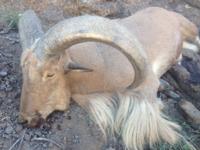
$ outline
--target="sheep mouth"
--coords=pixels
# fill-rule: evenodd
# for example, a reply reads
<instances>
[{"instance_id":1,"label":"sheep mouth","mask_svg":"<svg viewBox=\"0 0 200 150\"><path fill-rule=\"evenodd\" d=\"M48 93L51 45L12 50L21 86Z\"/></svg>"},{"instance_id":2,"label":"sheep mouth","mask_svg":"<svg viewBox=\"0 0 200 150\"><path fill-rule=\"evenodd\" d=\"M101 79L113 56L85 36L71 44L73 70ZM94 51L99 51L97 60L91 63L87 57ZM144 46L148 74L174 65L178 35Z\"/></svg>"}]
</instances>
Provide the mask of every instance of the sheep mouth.
<instances>
[{"instance_id":1,"label":"sheep mouth","mask_svg":"<svg viewBox=\"0 0 200 150\"><path fill-rule=\"evenodd\" d=\"M31 117L26 117L22 114L21 113L18 119L18 121L20 124L24 124L28 126L28 127L35 128L40 127L44 122L44 120L41 115L42 114L36 113Z\"/></svg>"}]
</instances>

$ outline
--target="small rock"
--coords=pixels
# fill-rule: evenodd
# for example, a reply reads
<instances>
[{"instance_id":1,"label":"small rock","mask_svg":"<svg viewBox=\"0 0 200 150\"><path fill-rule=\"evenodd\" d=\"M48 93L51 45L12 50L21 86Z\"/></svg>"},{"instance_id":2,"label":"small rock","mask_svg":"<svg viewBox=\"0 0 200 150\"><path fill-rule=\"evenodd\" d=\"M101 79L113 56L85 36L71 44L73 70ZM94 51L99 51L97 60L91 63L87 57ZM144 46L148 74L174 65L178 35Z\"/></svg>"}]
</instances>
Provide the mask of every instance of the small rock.
<instances>
[{"instance_id":1,"label":"small rock","mask_svg":"<svg viewBox=\"0 0 200 150\"><path fill-rule=\"evenodd\" d=\"M28 144L30 143L24 142L23 141L23 145L22 149L25 150L30 150L34 148L30 148L32 147Z\"/></svg>"},{"instance_id":2,"label":"small rock","mask_svg":"<svg viewBox=\"0 0 200 150\"><path fill-rule=\"evenodd\" d=\"M47 144L45 143L42 144L43 148L47 148Z\"/></svg>"},{"instance_id":3,"label":"small rock","mask_svg":"<svg viewBox=\"0 0 200 150\"><path fill-rule=\"evenodd\" d=\"M10 139L10 135L6 134L2 134L4 135L1 137L8 139Z\"/></svg>"},{"instance_id":4,"label":"small rock","mask_svg":"<svg viewBox=\"0 0 200 150\"><path fill-rule=\"evenodd\" d=\"M7 26L5 21L1 20L0 23L0 30L2 30ZM3 31L0 32L3 33Z\"/></svg>"},{"instance_id":5,"label":"small rock","mask_svg":"<svg viewBox=\"0 0 200 150\"><path fill-rule=\"evenodd\" d=\"M10 85L8 85L5 89L6 92L8 92L12 91L13 87Z\"/></svg>"},{"instance_id":6,"label":"small rock","mask_svg":"<svg viewBox=\"0 0 200 150\"><path fill-rule=\"evenodd\" d=\"M74 135L73 138L73 143L75 144L80 143L80 139L78 135Z\"/></svg>"},{"instance_id":7,"label":"small rock","mask_svg":"<svg viewBox=\"0 0 200 150\"><path fill-rule=\"evenodd\" d=\"M7 101L8 103L12 103L13 102L12 99L9 98Z\"/></svg>"},{"instance_id":8,"label":"small rock","mask_svg":"<svg viewBox=\"0 0 200 150\"><path fill-rule=\"evenodd\" d=\"M6 122L2 122L4 123L0 123L0 127L1 129L6 128L7 125Z\"/></svg>"},{"instance_id":9,"label":"small rock","mask_svg":"<svg viewBox=\"0 0 200 150\"><path fill-rule=\"evenodd\" d=\"M67 119L70 120L71 120L72 117L71 116L67 116Z\"/></svg>"},{"instance_id":10,"label":"small rock","mask_svg":"<svg viewBox=\"0 0 200 150\"><path fill-rule=\"evenodd\" d=\"M5 85L4 84L0 84L0 90L3 90L1 91L5 90Z\"/></svg>"},{"instance_id":11,"label":"small rock","mask_svg":"<svg viewBox=\"0 0 200 150\"><path fill-rule=\"evenodd\" d=\"M186 9L190 9L191 7L191 6L187 4L184 6Z\"/></svg>"},{"instance_id":12,"label":"small rock","mask_svg":"<svg viewBox=\"0 0 200 150\"><path fill-rule=\"evenodd\" d=\"M38 131L34 133L36 134L35 135L39 136L38 137L42 136L42 133Z\"/></svg>"},{"instance_id":13,"label":"small rock","mask_svg":"<svg viewBox=\"0 0 200 150\"><path fill-rule=\"evenodd\" d=\"M168 98L167 97L164 93L163 93L158 93L158 97L163 100Z\"/></svg>"},{"instance_id":14,"label":"small rock","mask_svg":"<svg viewBox=\"0 0 200 150\"><path fill-rule=\"evenodd\" d=\"M12 134L12 137L17 139L20 138L20 135L16 134Z\"/></svg>"},{"instance_id":15,"label":"small rock","mask_svg":"<svg viewBox=\"0 0 200 150\"><path fill-rule=\"evenodd\" d=\"M49 143L49 147L52 148L53 147L53 143Z\"/></svg>"},{"instance_id":16,"label":"small rock","mask_svg":"<svg viewBox=\"0 0 200 150\"><path fill-rule=\"evenodd\" d=\"M62 128L60 124L57 124L57 128L58 130L62 130Z\"/></svg>"},{"instance_id":17,"label":"small rock","mask_svg":"<svg viewBox=\"0 0 200 150\"><path fill-rule=\"evenodd\" d=\"M17 125L16 129L15 127L16 132L18 132L18 133L22 131L23 127L21 125Z\"/></svg>"},{"instance_id":18,"label":"small rock","mask_svg":"<svg viewBox=\"0 0 200 150\"><path fill-rule=\"evenodd\" d=\"M64 144L67 145L69 140L67 139L69 138L65 137L63 139Z\"/></svg>"},{"instance_id":19,"label":"small rock","mask_svg":"<svg viewBox=\"0 0 200 150\"><path fill-rule=\"evenodd\" d=\"M3 146L4 142L2 141L0 141L0 146Z\"/></svg>"},{"instance_id":20,"label":"small rock","mask_svg":"<svg viewBox=\"0 0 200 150\"><path fill-rule=\"evenodd\" d=\"M5 53L4 55L5 57L9 57L9 58L13 56L13 55L9 53Z\"/></svg>"},{"instance_id":21,"label":"small rock","mask_svg":"<svg viewBox=\"0 0 200 150\"><path fill-rule=\"evenodd\" d=\"M8 126L5 130L6 135L7 134L11 134L13 130L14 129L10 126Z\"/></svg>"},{"instance_id":22,"label":"small rock","mask_svg":"<svg viewBox=\"0 0 200 150\"><path fill-rule=\"evenodd\" d=\"M5 98L7 94L6 93L5 91L0 91L0 98ZM1 86L0 86L1 87ZM1 89L1 88L0 89Z\"/></svg>"},{"instance_id":23,"label":"small rock","mask_svg":"<svg viewBox=\"0 0 200 150\"><path fill-rule=\"evenodd\" d=\"M0 76L3 77L7 76L8 72L7 74L7 71L3 70L0 71Z\"/></svg>"},{"instance_id":24,"label":"small rock","mask_svg":"<svg viewBox=\"0 0 200 150\"><path fill-rule=\"evenodd\" d=\"M200 1L198 0L184 0L184 1L194 7L196 7L200 8Z\"/></svg>"}]
</instances>

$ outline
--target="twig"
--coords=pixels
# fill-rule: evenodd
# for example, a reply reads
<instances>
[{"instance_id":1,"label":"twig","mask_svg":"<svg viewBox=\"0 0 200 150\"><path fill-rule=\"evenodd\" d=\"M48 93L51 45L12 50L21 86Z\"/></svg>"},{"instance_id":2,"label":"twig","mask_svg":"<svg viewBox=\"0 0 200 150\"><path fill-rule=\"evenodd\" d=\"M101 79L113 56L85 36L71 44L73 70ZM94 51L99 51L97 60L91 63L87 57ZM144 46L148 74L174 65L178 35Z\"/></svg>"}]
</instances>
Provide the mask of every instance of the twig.
<instances>
[{"instance_id":1,"label":"twig","mask_svg":"<svg viewBox=\"0 0 200 150\"><path fill-rule=\"evenodd\" d=\"M21 150L22 144L24 140L24 136L25 136L26 130L24 131L24 133L23 133L22 137L18 138L12 146L9 148L9 150L12 150L19 143L19 147L18 147L18 150ZM20 143L19 142L20 142Z\"/></svg>"},{"instance_id":2,"label":"twig","mask_svg":"<svg viewBox=\"0 0 200 150\"><path fill-rule=\"evenodd\" d=\"M3 121L9 118L8 116L7 116L3 118L2 117L0 121Z\"/></svg>"},{"instance_id":3,"label":"twig","mask_svg":"<svg viewBox=\"0 0 200 150\"><path fill-rule=\"evenodd\" d=\"M0 38L6 39L15 43L19 43L19 40L17 39L12 38L3 36L0 36Z\"/></svg>"},{"instance_id":4,"label":"twig","mask_svg":"<svg viewBox=\"0 0 200 150\"><path fill-rule=\"evenodd\" d=\"M0 35L6 34L10 32L9 31L12 29L10 28L6 28L6 30L4 30L0 31Z\"/></svg>"},{"instance_id":5,"label":"twig","mask_svg":"<svg viewBox=\"0 0 200 150\"><path fill-rule=\"evenodd\" d=\"M8 149L11 150L20 142L21 138L17 139L15 143Z\"/></svg>"},{"instance_id":6,"label":"twig","mask_svg":"<svg viewBox=\"0 0 200 150\"><path fill-rule=\"evenodd\" d=\"M38 147L42 144L36 144L38 145L34 146L32 150L34 150L38 149Z\"/></svg>"},{"instance_id":7,"label":"twig","mask_svg":"<svg viewBox=\"0 0 200 150\"><path fill-rule=\"evenodd\" d=\"M190 132L193 132L191 133L199 134L200 136L200 131L196 130L198 131L195 130Z\"/></svg>"},{"instance_id":8,"label":"twig","mask_svg":"<svg viewBox=\"0 0 200 150\"><path fill-rule=\"evenodd\" d=\"M0 122L6 120L8 125L13 129L11 130L14 130L12 122L9 120L7 120L11 118L7 116L3 118L1 118ZM10 123L9 124L9 122L10 122Z\"/></svg>"},{"instance_id":9,"label":"twig","mask_svg":"<svg viewBox=\"0 0 200 150\"><path fill-rule=\"evenodd\" d=\"M19 144L18 150L21 150L22 148L23 143L25 134L26 134L26 130L28 129L25 129L23 134L21 138L21 140Z\"/></svg>"},{"instance_id":10,"label":"twig","mask_svg":"<svg viewBox=\"0 0 200 150\"><path fill-rule=\"evenodd\" d=\"M184 0L185 2L191 6L199 9L200 7L200 5L199 0Z\"/></svg>"},{"instance_id":11,"label":"twig","mask_svg":"<svg viewBox=\"0 0 200 150\"><path fill-rule=\"evenodd\" d=\"M33 138L32 142L33 141L44 141L52 143L58 147L58 148L63 149L65 147L63 145L59 144L56 142L50 139L40 137L38 138Z\"/></svg>"}]
</instances>

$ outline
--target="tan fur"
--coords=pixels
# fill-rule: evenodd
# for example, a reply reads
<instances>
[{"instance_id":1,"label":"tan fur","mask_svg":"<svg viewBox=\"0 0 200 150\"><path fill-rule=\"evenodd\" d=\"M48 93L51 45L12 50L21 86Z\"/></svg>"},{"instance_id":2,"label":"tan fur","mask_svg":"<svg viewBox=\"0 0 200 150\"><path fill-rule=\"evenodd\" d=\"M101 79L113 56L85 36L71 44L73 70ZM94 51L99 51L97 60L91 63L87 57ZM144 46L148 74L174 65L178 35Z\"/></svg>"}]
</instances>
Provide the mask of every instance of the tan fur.
<instances>
[{"instance_id":1,"label":"tan fur","mask_svg":"<svg viewBox=\"0 0 200 150\"><path fill-rule=\"evenodd\" d=\"M39 61L32 50L27 56L23 51L22 63L23 77L23 86L21 99L20 114L24 119L31 123L39 117L45 119L49 114L55 110L66 110L69 106L71 97L91 114L103 132L110 132L112 136L116 133L120 135L128 149L142 150L145 144L152 146L156 141L163 140L170 143L174 143L178 137L178 133L174 130L179 128L176 124L166 119L162 114L157 101L157 92L159 85L159 79L172 65L176 63L181 54L182 45L184 41L194 41L197 36L197 27L184 17L174 12L168 11L164 9L155 7L151 7L140 11L129 17L122 19L112 20L124 26L137 37L146 53L149 64L149 70L144 81L134 89L126 89L135 79L136 72L133 69L129 61L122 54L111 47L98 42L87 42L75 45L66 50L62 55L53 57L45 61ZM93 71L83 71L69 70L67 66L72 61L91 69ZM141 49L141 47L136 48Z\"/></svg>"}]
</instances>

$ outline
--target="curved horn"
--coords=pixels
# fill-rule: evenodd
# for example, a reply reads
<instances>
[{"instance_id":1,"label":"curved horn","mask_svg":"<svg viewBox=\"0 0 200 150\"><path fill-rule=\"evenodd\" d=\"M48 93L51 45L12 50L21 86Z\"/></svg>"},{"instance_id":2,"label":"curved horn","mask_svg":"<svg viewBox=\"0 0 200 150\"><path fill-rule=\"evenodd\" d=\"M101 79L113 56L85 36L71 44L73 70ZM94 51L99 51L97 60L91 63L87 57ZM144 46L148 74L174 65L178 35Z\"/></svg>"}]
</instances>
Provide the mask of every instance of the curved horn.
<instances>
[{"instance_id":1,"label":"curved horn","mask_svg":"<svg viewBox=\"0 0 200 150\"><path fill-rule=\"evenodd\" d=\"M37 57L41 60L43 60L51 56L57 55L57 54L62 52L66 49L70 47L75 44L88 41L96 41L104 43L116 48L126 56L134 68L135 70L135 78L134 82L129 87L135 87L142 82L146 74L148 62L146 54L142 48L142 47L135 37L124 27L118 23L109 19L103 18L104 17L92 16L87 15L85 16L76 17L69 19L65 20L59 23L53 27L39 40L34 49Z\"/></svg>"}]
</instances>

